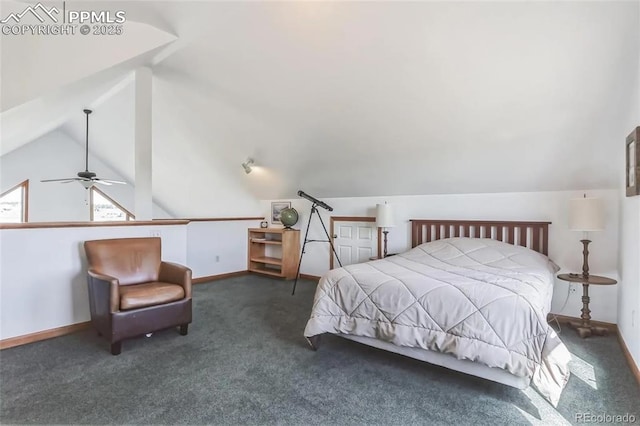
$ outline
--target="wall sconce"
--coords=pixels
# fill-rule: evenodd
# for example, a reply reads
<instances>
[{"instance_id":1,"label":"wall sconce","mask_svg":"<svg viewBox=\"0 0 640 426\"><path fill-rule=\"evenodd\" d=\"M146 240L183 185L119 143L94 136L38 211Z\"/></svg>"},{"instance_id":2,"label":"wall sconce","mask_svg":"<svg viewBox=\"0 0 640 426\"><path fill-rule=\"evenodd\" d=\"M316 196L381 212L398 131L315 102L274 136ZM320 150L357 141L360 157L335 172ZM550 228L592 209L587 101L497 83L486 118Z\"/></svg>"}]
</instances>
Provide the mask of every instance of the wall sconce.
<instances>
[{"instance_id":1,"label":"wall sconce","mask_svg":"<svg viewBox=\"0 0 640 426\"><path fill-rule=\"evenodd\" d=\"M251 158L247 158L247 159L243 164L242 162L242 167L243 167L246 174L250 174L252 171L252 167L254 164L254 160Z\"/></svg>"}]
</instances>

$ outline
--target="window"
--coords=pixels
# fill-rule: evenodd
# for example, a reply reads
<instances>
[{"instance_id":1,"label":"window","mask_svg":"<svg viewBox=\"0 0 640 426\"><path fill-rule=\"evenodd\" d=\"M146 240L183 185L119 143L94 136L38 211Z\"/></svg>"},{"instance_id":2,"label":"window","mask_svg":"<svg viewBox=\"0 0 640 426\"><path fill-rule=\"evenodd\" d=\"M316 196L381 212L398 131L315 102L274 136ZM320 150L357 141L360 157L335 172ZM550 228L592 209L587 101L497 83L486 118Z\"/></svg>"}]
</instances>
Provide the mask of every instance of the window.
<instances>
[{"instance_id":1,"label":"window","mask_svg":"<svg viewBox=\"0 0 640 426\"><path fill-rule=\"evenodd\" d=\"M90 221L129 221L135 219L134 215L100 190L95 187L90 187Z\"/></svg>"},{"instance_id":2,"label":"window","mask_svg":"<svg viewBox=\"0 0 640 426\"><path fill-rule=\"evenodd\" d=\"M5 223L22 223L28 221L28 197L29 181L26 180L21 183L13 187L0 195L0 222Z\"/></svg>"}]
</instances>

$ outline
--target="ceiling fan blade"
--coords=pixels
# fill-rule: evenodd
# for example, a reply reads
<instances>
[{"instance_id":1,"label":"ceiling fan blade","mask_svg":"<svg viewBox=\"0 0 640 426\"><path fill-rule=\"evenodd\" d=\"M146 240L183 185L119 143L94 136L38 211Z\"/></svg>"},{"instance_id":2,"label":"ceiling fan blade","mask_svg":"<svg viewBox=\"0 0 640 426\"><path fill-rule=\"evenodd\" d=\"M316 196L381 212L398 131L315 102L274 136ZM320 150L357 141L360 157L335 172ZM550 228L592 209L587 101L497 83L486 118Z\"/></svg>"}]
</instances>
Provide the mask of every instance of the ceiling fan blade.
<instances>
[{"instance_id":1,"label":"ceiling fan blade","mask_svg":"<svg viewBox=\"0 0 640 426\"><path fill-rule=\"evenodd\" d=\"M109 182L104 180L99 179L95 179L92 181L98 184L110 186L113 184Z\"/></svg>"},{"instance_id":2,"label":"ceiling fan blade","mask_svg":"<svg viewBox=\"0 0 640 426\"><path fill-rule=\"evenodd\" d=\"M61 182L65 183L81 180L80 178L77 178L73 177L75 178L71 178L53 179L42 180L39 182Z\"/></svg>"},{"instance_id":3,"label":"ceiling fan blade","mask_svg":"<svg viewBox=\"0 0 640 426\"><path fill-rule=\"evenodd\" d=\"M126 183L126 182L114 180L104 179L95 179L98 181L103 183L116 184L121 184L125 185Z\"/></svg>"}]
</instances>

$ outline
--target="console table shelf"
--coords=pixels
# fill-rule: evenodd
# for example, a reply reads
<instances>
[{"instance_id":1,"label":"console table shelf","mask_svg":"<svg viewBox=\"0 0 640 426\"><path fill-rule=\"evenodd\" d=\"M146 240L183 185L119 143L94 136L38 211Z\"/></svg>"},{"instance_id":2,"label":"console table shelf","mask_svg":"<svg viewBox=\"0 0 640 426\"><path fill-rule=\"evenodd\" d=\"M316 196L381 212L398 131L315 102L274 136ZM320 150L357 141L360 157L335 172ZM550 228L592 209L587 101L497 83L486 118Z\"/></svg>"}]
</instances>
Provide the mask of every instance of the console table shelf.
<instances>
[{"instance_id":1,"label":"console table shelf","mask_svg":"<svg viewBox=\"0 0 640 426\"><path fill-rule=\"evenodd\" d=\"M297 269L300 253L300 237L299 230L278 228L252 228L248 230L248 270L251 272L290 279L294 279Z\"/></svg>"},{"instance_id":2,"label":"console table shelf","mask_svg":"<svg viewBox=\"0 0 640 426\"><path fill-rule=\"evenodd\" d=\"M278 277L282 277L282 274L280 269L272 268L268 268L264 266L256 266L252 268L251 267L250 272L254 272L260 274L268 275Z\"/></svg>"},{"instance_id":3,"label":"console table shelf","mask_svg":"<svg viewBox=\"0 0 640 426\"><path fill-rule=\"evenodd\" d=\"M251 262L261 263L275 265L282 265L283 263L282 259L273 257L261 256L255 256L251 258Z\"/></svg>"},{"instance_id":4,"label":"console table shelf","mask_svg":"<svg viewBox=\"0 0 640 426\"><path fill-rule=\"evenodd\" d=\"M282 241L267 240L261 239L252 239L251 242L253 243L271 245L282 245Z\"/></svg>"}]
</instances>

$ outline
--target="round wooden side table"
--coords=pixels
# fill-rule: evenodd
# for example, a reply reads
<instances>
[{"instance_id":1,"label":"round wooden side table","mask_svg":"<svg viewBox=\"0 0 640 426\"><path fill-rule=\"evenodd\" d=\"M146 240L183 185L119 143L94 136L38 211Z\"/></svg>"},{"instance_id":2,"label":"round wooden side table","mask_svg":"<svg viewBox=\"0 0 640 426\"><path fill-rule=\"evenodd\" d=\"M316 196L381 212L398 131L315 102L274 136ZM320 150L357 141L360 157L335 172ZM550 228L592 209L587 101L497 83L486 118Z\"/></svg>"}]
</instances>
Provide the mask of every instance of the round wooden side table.
<instances>
[{"instance_id":1,"label":"round wooden side table","mask_svg":"<svg viewBox=\"0 0 640 426\"><path fill-rule=\"evenodd\" d=\"M570 282L578 283L582 283L583 287L583 294L582 299L583 305L581 319L580 321L572 321L568 324L577 331L581 338L585 338L594 335L606 335L608 332L607 328L591 325L591 319L589 305L590 299L588 289L589 291L589 285L613 285L617 283L617 281L609 278L595 275L571 274L559 274L558 279Z\"/></svg>"}]
</instances>

